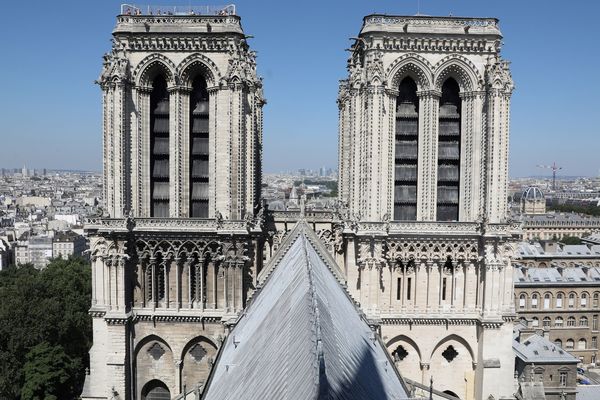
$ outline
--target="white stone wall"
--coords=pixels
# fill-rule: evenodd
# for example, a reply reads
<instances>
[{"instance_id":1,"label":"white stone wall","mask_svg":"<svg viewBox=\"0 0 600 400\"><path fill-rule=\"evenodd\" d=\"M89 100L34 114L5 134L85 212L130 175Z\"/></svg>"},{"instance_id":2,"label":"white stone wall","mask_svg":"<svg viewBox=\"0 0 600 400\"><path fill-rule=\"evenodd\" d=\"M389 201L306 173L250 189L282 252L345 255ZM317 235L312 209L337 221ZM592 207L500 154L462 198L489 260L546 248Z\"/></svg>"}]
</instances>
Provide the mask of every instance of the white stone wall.
<instances>
[{"instance_id":1,"label":"white stone wall","mask_svg":"<svg viewBox=\"0 0 600 400\"><path fill-rule=\"evenodd\" d=\"M339 168L340 200L348 207L344 211L343 256L349 291L369 317L380 324L382 335L392 353L400 344L409 352L399 364L401 374L427 385L432 375L436 389L449 390L466 399L500 398L511 397L513 393L512 321L514 317L512 266L512 228L508 223L507 205L509 114L513 85L508 65L500 56L501 35L496 19L401 17L373 15L366 17L348 63L349 77L339 85ZM417 205L416 221L392 221L394 214L396 103L400 83L407 76L416 82L419 107ZM460 179L458 221L436 223L439 117L443 81L451 77L459 84L461 103ZM451 344L459 355L450 362L440 354Z\"/></svg>"},{"instance_id":2,"label":"white stone wall","mask_svg":"<svg viewBox=\"0 0 600 400\"><path fill-rule=\"evenodd\" d=\"M350 215L359 215L364 221L380 221L393 214L395 107L398 86L404 77L410 76L417 83L419 100L419 131L418 194L417 221L436 221L438 111L442 85L449 76L459 83L462 100L461 161L459 220L464 222L486 219L490 222L505 222L507 218L508 143L510 98L513 86L507 63L500 58L500 32L492 19L485 28L464 30L474 22L460 20L445 21L433 18L402 17L381 22L367 18L349 61L349 77L341 83L338 102L340 110L340 198L348 204Z\"/></svg>"},{"instance_id":3,"label":"white stone wall","mask_svg":"<svg viewBox=\"0 0 600 400\"><path fill-rule=\"evenodd\" d=\"M120 20L114 33L115 39L112 51L105 56L104 68L99 82L103 91L104 185L107 213L112 217L119 218L131 213L138 217L150 217L150 138L149 103L152 79L159 73L164 75L167 81L170 99L170 217L185 217L189 215L189 93L193 79L199 72L207 81L210 100L209 133L209 217L214 218L219 212L225 219L241 219L254 212L260 198L260 171L262 124L262 107L265 103L262 94L262 83L256 74L255 55L248 47L236 17L230 16L234 20L216 36L201 25L191 25L197 31L190 37L189 24L183 17L177 23L163 26L155 25L147 32L138 32L147 17L131 17L125 22ZM170 48L159 47L154 41L163 41L168 33Z\"/></svg>"}]
</instances>

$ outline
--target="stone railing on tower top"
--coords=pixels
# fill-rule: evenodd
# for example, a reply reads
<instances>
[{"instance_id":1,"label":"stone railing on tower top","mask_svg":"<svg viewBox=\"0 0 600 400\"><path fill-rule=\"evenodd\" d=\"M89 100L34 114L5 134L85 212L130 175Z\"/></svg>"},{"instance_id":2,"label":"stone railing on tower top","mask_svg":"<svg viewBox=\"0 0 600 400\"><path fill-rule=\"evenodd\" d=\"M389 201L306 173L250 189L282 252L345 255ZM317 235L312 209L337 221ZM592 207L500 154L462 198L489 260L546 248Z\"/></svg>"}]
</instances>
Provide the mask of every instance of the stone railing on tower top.
<instances>
[{"instance_id":1,"label":"stone railing on tower top","mask_svg":"<svg viewBox=\"0 0 600 400\"><path fill-rule=\"evenodd\" d=\"M136 33L140 34L157 33L163 33L176 27L180 29L182 25L189 27L202 28L200 32L230 32L243 34L240 17L235 14L235 6L165 6L138 6L123 5L121 12L117 17L117 23L113 33Z\"/></svg>"},{"instance_id":2,"label":"stone railing on tower top","mask_svg":"<svg viewBox=\"0 0 600 400\"><path fill-rule=\"evenodd\" d=\"M145 15L158 16L219 16L236 15L236 8L233 4L222 6L213 6L209 5L199 6L184 5L180 6L139 5L122 4L120 15L126 16L130 15L135 16Z\"/></svg>"},{"instance_id":3,"label":"stone railing on tower top","mask_svg":"<svg viewBox=\"0 0 600 400\"><path fill-rule=\"evenodd\" d=\"M364 17L361 33L372 31L379 31L381 26L385 26L386 31L394 30L396 26L399 32L409 33L426 32L430 34L441 33L453 33L488 35L500 35L499 22L497 18L478 18L456 17L407 16L400 16L375 14Z\"/></svg>"}]
</instances>

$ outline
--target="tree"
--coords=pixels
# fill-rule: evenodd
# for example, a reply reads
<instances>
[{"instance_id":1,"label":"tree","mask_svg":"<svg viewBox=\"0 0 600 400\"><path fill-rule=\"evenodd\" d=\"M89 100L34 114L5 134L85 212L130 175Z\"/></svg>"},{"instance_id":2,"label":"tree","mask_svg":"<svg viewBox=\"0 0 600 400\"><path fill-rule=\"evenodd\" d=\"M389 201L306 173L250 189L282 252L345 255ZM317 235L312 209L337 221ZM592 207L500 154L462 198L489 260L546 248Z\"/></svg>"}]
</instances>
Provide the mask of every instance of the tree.
<instances>
[{"instance_id":1,"label":"tree","mask_svg":"<svg viewBox=\"0 0 600 400\"><path fill-rule=\"evenodd\" d=\"M83 383L84 369L88 364L88 351L91 344L91 320L88 311L91 301L91 272L89 263L80 258L71 258L67 260L60 259L52 260L46 268L40 271L29 265L9 268L0 272L0 399L19 399L26 381L25 370L28 355L36 346L44 344L52 348L59 346L69 360L55 365L62 365L74 382L68 386L74 391L68 395L78 395ZM44 360L54 360L61 358L52 353ZM66 368L71 365L78 365L77 369ZM58 393L59 398L64 399L64 393Z\"/></svg>"},{"instance_id":2,"label":"tree","mask_svg":"<svg viewBox=\"0 0 600 400\"><path fill-rule=\"evenodd\" d=\"M569 236L565 236L559 241L562 243L566 245L577 245L581 244L581 240L579 237Z\"/></svg>"},{"instance_id":3,"label":"tree","mask_svg":"<svg viewBox=\"0 0 600 400\"><path fill-rule=\"evenodd\" d=\"M76 398L76 379L77 373L81 366L79 362L70 358L65 352L62 346L58 345L51 346L46 341L35 346L27 353L26 360L23 370L25 379L21 394L21 400L56 400L60 399L68 400Z\"/></svg>"}]
</instances>

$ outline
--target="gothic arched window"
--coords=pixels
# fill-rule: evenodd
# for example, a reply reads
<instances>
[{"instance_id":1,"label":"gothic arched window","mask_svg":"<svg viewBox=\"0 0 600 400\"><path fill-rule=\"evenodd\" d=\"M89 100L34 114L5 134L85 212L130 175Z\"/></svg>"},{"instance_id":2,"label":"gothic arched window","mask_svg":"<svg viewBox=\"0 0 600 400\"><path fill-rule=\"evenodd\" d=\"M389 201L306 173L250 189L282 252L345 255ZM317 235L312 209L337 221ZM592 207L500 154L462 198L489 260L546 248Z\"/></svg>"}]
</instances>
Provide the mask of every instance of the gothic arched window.
<instances>
[{"instance_id":1,"label":"gothic arched window","mask_svg":"<svg viewBox=\"0 0 600 400\"><path fill-rule=\"evenodd\" d=\"M417 178L419 107L416 82L409 77L405 77L400 84L396 107L395 157L394 204L394 220L417 220Z\"/></svg>"},{"instance_id":2,"label":"gothic arched window","mask_svg":"<svg viewBox=\"0 0 600 400\"><path fill-rule=\"evenodd\" d=\"M156 217L169 217L169 199L170 195L169 184L169 127L170 123L169 108L169 95L165 78L161 74L154 79L152 86L152 92L150 98L150 144L151 148L150 165L151 216Z\"/></svg>"},{"instance_id":3,"label":"gothic arched window","mask_svg":"<svg viewBox=\"0 0 600 400\"><path fill-rule=\"evenodd\" d=\"M142 391L142 400L167 400L171 399L170 392L166 385L162 382L158 380L152 380L145 385Z\"/></svg>"},{"instance_id":4,"label":"gothic arched window","mask_svg":"<svg viewBox=\"0 0 600 400\"><path fill-rule=\"evenodd\" d=\"M200 75L194 79L192 86L192 90L190 94L190 207L189 213L190 217L203 218L208 218L209 188L209 99L206 82Z\"/></svg>"},{"instance_id":5,"label":"gothic arched window","mask_svg":"<svg viewBox=\"0 0 600 400\"><path fill-rule=\"evenodd\" d=\"M440 100L439 115L438 158L437 203L437 221L458 221L459 215L460 160L461 124L461 100L459 94L460 90L458 84L453 78L448 78L442 86L442 95Z\"/></svg>"}]
</instances>

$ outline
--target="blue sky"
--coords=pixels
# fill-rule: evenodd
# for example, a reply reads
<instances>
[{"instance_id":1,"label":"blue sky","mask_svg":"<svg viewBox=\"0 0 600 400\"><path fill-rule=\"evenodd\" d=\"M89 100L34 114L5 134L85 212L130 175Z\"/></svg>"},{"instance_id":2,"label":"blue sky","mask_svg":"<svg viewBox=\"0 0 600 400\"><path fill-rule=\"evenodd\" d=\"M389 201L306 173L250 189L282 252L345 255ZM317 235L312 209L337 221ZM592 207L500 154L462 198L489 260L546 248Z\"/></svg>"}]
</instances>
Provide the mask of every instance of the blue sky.
<instances>
[{"instance_id":1,"label":"blue sky","mask_svg":"<svg viewBox=\"0 0 600 400\"><path fill-rule=\"evenodd\" d=\"M3 4L3 22L0 26L0 88L0 167L62 168L101 170L101 90L93 83L100 71L102 54L110 49L110 35L121 2L111 0L39 1L13 2ZM535 164L549 164L554 161L563 166L564 175L596 175L600 173L600 82L600 44L599 1L507 0L420 0L420 12L428 15L486 16L499 18L504 36L503 56L512 62L512 71L516 86L512 103L510 176L542 175L548 172L537 168ZM409 15L417 13L417 0L376 1L366 0L324 1L273 1L241 0L236 3L246 33L255 37L249 42L258 53L258 67L265 84L264 167L265 172L302 168L335 167L337 162L337 82L344 77L349 37L356 36L364 15L374 12ZM162 0L161 4L186 5L189 1L171 2Z\"/></svg>"}]
</instances>

